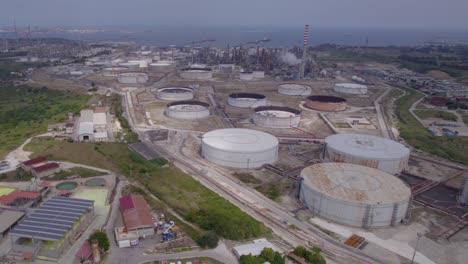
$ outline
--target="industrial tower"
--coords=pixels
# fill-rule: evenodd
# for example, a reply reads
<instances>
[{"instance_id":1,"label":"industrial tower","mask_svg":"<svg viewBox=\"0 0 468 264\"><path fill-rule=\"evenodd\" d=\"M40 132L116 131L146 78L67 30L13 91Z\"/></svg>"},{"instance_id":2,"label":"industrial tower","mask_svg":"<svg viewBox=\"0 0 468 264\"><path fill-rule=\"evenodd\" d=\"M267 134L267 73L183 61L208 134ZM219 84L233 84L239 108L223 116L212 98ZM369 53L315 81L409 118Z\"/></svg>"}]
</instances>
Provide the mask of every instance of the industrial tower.
<instances>
[{"instance_id":1,"label":"industrial tower","mask_svg":"<svg viewBox=\"0 0 468 264\"><path fill-rule=\"evenodd\" d=\"M309 25L305 25L304 31L303 48L303 53L301 63L299 69L299 79L303 79L304 78L304 74L305 66L307 55L308 37L308 35Z\"/></svg>"}]
</instances>

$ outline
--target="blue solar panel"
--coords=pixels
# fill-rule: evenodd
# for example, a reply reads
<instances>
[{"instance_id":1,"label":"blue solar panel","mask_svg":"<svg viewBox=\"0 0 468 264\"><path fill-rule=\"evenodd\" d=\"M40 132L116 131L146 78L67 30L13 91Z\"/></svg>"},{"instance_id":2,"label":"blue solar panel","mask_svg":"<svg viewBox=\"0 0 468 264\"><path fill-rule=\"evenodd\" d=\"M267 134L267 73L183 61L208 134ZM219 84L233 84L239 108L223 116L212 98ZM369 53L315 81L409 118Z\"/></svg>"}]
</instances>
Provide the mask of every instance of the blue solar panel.
<instances>
[{"instance_id":1,"label":"blue solar panel","mask_svg":"<svg viewBox=\"0 0 468 264\"><path fill-rule=\"evenodd\" d=\"M64 237L65 235L80 218L84 214L94 205L94 201L64 197L53 197L47 201L37 209L28 217L19 223L11 232L12 235L23 237L32 238L55 241Z\"/></svg>"}]
</instances>

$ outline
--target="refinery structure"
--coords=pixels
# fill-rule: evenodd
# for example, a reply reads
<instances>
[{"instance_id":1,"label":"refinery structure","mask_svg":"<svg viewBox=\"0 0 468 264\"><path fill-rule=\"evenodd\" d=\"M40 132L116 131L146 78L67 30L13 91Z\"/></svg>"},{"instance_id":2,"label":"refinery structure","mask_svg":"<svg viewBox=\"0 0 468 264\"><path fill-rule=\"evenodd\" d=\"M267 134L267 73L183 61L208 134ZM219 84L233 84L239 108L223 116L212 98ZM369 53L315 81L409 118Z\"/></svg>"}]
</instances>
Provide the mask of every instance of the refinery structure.
<instances>
[{"instance_id":1,"label":"refinery structure","mask_svg":"<svg viewBox=\"0 0 468 264\"><path fill-rule=\"evenodd\" d=\"M413 226L427 226L423 219L429 214L437 227L426 227L438 239L454 237L460 242L468 211L468 176L463 177L466 167L440 162L432 164L433 157L424 155L400 138L395 128L394 116L385 112L393 98L391 91L401 91L390 87L387 81L367 73L369 64L327 61L329 53L309 47L309 26L305 25L302 45L291 48L275 48L266 45L272 40L266 38L233 44L226 47L207 46L208 39L160 47L120 44L97 46L83 51L82 64L74 62L57 64L30 75L38 81L48 78L58 80L54 88L71 83L98 98L91 109L83 109L78 117L71 116L68 122L50 128L49 133L62 140L88 142L122 142L146 159L164 158L172 163L162 168L176 167L257 219L273 230L276 246L284 252L289 252L292 245L309 245L323 247L326 255L338 263L387 263L377 252L386 252L392 259L411 258L407 253L396 252L383 241L388 237L394 243L401 237L405 237L404 245L415 244L415 239L409 238ZM177 230L169 218L156 215L142 197L130 196L120 201L119 209L125 222L109 229L118 247L132 247L137 251L139 242L156 248L150 252L177 252L182 249L194 247L195 241L175 238ZM123 97L120 107L102 107L116 95ZM27 218L25 225L19 224L12 234L19 240L31 219ZM181 242L182 246L168 249L173 241ZM61 255L67 246L62 245L54 255ZM129 168L131 174L136 169L146 176L145 169ZM438 218L437 213L442 213L450 220ZM135 136L138 142L131 141L129 135ZM85 181L79 180L76 185L81 186ZM58 235L50 241L60 241ZM136 217L134 211L143 211ZM420 264L426 259L419 256ZM102 149L97 144L96 153Z\"/></svg>"}]
</instances>

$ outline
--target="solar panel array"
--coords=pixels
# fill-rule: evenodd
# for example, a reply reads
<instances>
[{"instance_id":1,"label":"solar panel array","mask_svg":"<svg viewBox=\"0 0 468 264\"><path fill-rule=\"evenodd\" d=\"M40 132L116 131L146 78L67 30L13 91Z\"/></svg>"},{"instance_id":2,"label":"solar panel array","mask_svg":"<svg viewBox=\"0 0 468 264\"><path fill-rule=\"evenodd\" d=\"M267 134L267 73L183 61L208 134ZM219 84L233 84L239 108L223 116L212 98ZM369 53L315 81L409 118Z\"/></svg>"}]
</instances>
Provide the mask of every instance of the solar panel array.
<instances>
[{"instance_id":1,"label":"solar panel array","mask_svg":"<svg viewBox=\"0 0 468 264\"><path fill-rule=\"evenodd\" d=\"M51 241L56 241L65 237L65 235L89 208L93 207L94 201L90 200L56 196L46 201L28 217L22 221L12 230L10 234L23 237Z\"/></svg>"}]
</instances>

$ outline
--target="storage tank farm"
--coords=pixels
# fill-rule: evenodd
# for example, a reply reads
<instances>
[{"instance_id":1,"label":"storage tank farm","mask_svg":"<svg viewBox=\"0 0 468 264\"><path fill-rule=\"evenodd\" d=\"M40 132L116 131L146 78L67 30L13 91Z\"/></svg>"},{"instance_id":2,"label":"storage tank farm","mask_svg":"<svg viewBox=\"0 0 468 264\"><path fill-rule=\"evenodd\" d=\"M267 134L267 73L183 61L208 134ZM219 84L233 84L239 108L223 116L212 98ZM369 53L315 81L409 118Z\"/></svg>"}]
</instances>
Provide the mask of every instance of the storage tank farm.
<instances>
[{"instance_id":1,"label":"storage tank farm","mask_svg":"<svg viewBox=\"0 0 468 264\"><path fill-rule=\"evenodd\" d=\"M159 99L167 101L175 101L190 100L194 98L194 93L193 89L186 87L165 87L157 90L156 95Z\"/></svg>"},{"instance_id":2,"label":"storage tank farm","mask_svg":"<svg viewBox=\"0 0 468 264\"><path fill-rule=\"evenodd\" d=\"M261 94L253 93L233 93L229 95L228 100L228 104L235 107L246 108L255 108L261 106L265 106L266 104L266 96Z\"/></svg>"},{"instance_id":3,"label":"storage tank farm","mask_svg":"<svg viewBox=\"0 0 468 264\"><path fill-rule=\"evenodd\" d=\"M382 171L364 166L344 163L320 163L304 168L301 172L302 180L299 197L314 213L323 218L344 225L363 228L374 228L394 226L407 217L407 213L411 199L411 189L397 177Z\"/></svg>"},{"instance_id":4,"label":"storage tank farm","mask_svg":"<svg viewBox=\"0 0 468 264\"><path fill-rule=\"evenodd\" d=\"M365 85L358 84L352 83L336 83L334 87L334 91L340 93L348 94L363 95L367 94L368 90L367 86Z\"/></svg>"},{"instance_id":5,"label":"storage tank farm","mask_svg":"<svg viewBox=\"0 0 468 264\"><path fill-rule=\"evenodd\" d=\"M251 169L260 167L266 164L274 163L278 157L278 150L279 142L277 138L271 134L255 130L238 128L228 128L215 130L205 133L202 138L201 154L203 158L218 165L235 168Z\"/></svg>"},{"instance_id":6,"label":"storage tank farm","mask_svg":"<svg viewBox=\"0 0 468 264\"><path fill-rule=\"evenodd\" d=\"M206 118L210 116L209 105L210 104L198 101L191 100L189 101L177 101L168 103L165 110L165 114L169 117L177 119L186 120L194 120Z\"/></svg>"},{"instance_id":7,"label":"storage tank farm","mask_svg":"<svg viewBox=\"0 0 468 264\"><path fill-rule=\"evenodd\" d=\"M103 69L103 74L104 76L113 77L118 76L118 74L122 73L129 70L125 67L108 67Z\"/></svg>"},{"instance_id":8,"label":"storage tank farm","mask_svg":"<svg viewBox=\"0 0 468 264\"><path fill-rule=\"evenodd\" d=\"M283 83L285 84L280 84L278 87L278 91L280 94L294 96L308 96L311 94L312 90L311 86L301 84L289 83Z\"/></svg>"},{"instance_id":9,"label":"storage tank farm","mask_svg":"<svg viewBox=\"0 0 468 264\"><path fill-rule=\"evenodd\" d=\"M274 128L290 128L299 126L301 118L301 111L293 108L281 106L261 106L254 109L254 113L252 117L254 124L265 127Z\"/></svg>"},{"instance_id":10,"label":"storage tank farm","mask_svg":"<svg viewBox=\"0 0 468 264\"><path fill-rule=\"evenodd\" d=\"M325 139L325 145L324 160L332 162L342 162L361 165L378 169L393 175L401 173L405 169L407 168L410 155L409 149L405 146L393 140L375 136L360 134L353 134L337 134L329 136Z\"/></svg>"}]
</instances>

